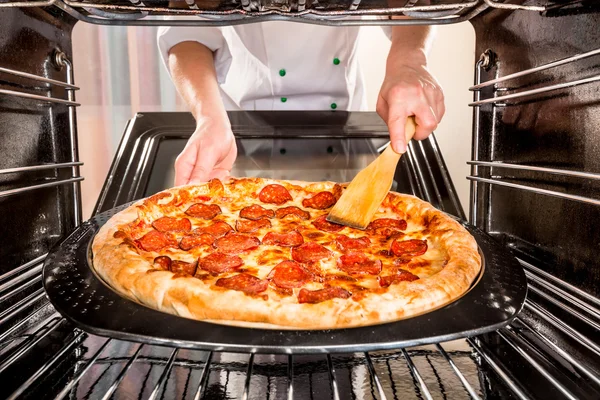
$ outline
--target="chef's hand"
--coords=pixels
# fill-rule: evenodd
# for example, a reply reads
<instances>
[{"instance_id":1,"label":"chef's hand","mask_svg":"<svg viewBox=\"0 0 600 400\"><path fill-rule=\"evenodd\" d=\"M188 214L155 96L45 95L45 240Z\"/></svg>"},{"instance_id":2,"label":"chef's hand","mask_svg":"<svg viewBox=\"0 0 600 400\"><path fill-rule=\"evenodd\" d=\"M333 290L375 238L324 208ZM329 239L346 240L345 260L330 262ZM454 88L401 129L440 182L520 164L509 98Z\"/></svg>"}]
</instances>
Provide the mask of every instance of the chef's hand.
<instances>
[{"instance_id":1,"label":"chef's hand","mask_svg":"<svg viewBox=\"0 0 600 400\"><path fill-rule=\"evenodd\" d=\"M388 125L392 147L395 152L403 154L406 150L405 125L408 117L414 114L417 126L414 138L420 140L427 138L438 125L445 112L444 97L442 89L439 84L427 69L426 47L430 34L429 27L420 27L402 26L393 28L392 35L392 46L387 60L386 73L378 98L376 109L378 113Z\"/></svg>"},{"instance_id":2,"label":"chef's hand","mask_svg":"<svg viewBox=\"0 0 600 400\"><path fill-rule=\"evenodd\" d=\"M237 156L237 148L234 136L226 116L216 118L199 116L196 130L188 141L184 149L177 158L175 164L175 186L188 184L201 183L214 178L224 179L228 176Z\"/></svg>"},{"instance_id":3,"label":"chef's hand","mask_svg":"<svg viewBox=\"0 0 600 400\"><path fill-rule=\"evenodd\" d=\"M202 183L214 178L222 179L228 176L237 155L237 148L229 120L220 95L212 51L205 46L195 41L186 41L173 46L169 51L169 68L177 89L189 106L196 120L196 130L190 138L181 154L177 158L175 164L175 186L196 183Z\"/></svg>"}]
</instances>

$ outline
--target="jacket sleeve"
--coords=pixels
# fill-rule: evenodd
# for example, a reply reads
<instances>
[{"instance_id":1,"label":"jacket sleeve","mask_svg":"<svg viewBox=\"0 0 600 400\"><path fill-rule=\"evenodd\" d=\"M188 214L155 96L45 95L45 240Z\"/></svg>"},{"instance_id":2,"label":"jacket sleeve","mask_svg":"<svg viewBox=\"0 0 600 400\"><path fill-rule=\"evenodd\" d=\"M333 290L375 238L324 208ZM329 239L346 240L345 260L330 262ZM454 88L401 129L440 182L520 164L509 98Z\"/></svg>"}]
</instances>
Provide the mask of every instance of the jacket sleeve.
<instances>
[{"instance_id":1,"label":"jacket sleeve","mask_svg":"<svg viewBox=\"0 0 600 400\"><path fill-rule=\"evenodd\" d=\"M392 36L392 26L381 26L381 28L384 33L388 38L391 42Z\"/></svg>"},{"instance_id":2,"label":"jacket sleeve","mask_svg":"<svg viewBox=\"0 0 600 400\"><path fill-rule=\"evenodd\" d=\"M231 53L223 31L228 27L182 27L164 26L159 28L157 35L157 40L159 49L163 63L169 72L168 60L168 56L170 49L179 43L187 41L195 41L204 45L213 52L218 83L220 84L224 83L231 64Z\"/></svg>"}]
</instances>

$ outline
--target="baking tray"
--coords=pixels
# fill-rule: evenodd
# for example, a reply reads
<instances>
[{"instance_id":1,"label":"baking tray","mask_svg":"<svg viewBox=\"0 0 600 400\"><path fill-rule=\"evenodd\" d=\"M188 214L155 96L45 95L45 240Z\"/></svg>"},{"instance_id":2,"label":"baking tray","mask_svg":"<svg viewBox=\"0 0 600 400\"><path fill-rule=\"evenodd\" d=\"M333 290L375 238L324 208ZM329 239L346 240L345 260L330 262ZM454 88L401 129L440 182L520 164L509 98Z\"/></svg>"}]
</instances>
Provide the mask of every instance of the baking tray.
<instances>
[{"instance_id":1,"label":"baking tray","mask_svg":"<svg viewBox=\"0 0 600 400\"><path fill-rule=\"evenodd\" d=\"M476 239L483 262L482 272L469 291L454 302L436 310L400 321L365 327L328 330L281 330L245 328L193 320L157 311L123 297L115 292L98 277L91 267L91 244L96 233L112 216L130 205L126 204L97 215L81 225L52 249L44 263L43 282L48 298L59 313L84 331L97 335L138 342L206 350L241 352L300 354L367 351L393 349L452 340L493 331L511 322L523 306L527 292L526 278L522 268L510 252L481 230L463 223L463 225Z\"/></svg>"}]
</instances>

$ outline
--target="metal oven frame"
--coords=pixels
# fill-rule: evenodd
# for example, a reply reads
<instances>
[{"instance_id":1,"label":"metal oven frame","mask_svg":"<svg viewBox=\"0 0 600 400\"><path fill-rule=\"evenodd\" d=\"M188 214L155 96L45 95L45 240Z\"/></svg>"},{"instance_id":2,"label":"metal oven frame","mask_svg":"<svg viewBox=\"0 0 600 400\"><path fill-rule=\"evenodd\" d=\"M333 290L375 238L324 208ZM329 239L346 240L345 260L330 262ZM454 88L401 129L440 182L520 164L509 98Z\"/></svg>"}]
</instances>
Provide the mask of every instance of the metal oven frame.
<instances>
[{"instance_id":1,"label":"metal oven frame","mask_svg":"<svg viewBox=\"0 0 600 400\"><path fill-rule=\"evenodd\" d=\"M280 356L275 369L266 368L260 360L262 356L248 353L244 362L222 362L218 352L206 352L198 357L190 357L181 349L160 349L156 346L131 344L127 355L114 355L110 350L125 344L121 341L96 337L72 328L46 301L41 286L41 270L45 255L40 255L0 275L0 377L11 376L20 378L8 385L7 398L17 398L55 378L60 386L52 386L55 399L76 396L78 387L94 374L94 369L101 365L123 365L106 387L103 398L112 396L129 372L139 363L150 365L147 380L153 367L161 371L149 384L148 399L165 397L173 370L181 367L197 374L193 398L205 396L211 371L238 371L245 374L241 398L250 398L253 379L274 375L285 380L286 397L292 399L299 391L294 383L301 368L324 368L331 397L338 399L344 395L339 371L349 365L362 365L368 373L369 386L375 398L397 397L391 363L403 362L414 384L415 397L431 399L440 390L429 377L436 376L442 393L444 384L430 360L437 357L461 384L465 394L474 399L488 396L530 398L543 393L572 399L590 397L600 392L600 367L594 359L600 356L600 344L592 332L600 332L600 300L586 291L557 277L529 261L518 258L528 277L530 296L521 315L507 327L491 334L465 339L471 350L464 352L448 351L449 343L440 343L428 349L410 348L391 353L367 353L355 355L327 355L317 362L299 363L297 356ZM473 141L470 179L472 183L470 222L489 231L494 217L490 207L492 187L497 186L597 206L600 202L597 198L506 181L498 177L493 171L513 171L540 172L572 178L600 181L600 174L563 168L543 167L507 161L489 161L479 153L482 145L482 107L492 107L497 110L536 96L600 82L600 74L529 88L503 86L507 82L600 56L600 49L592 49L495 78L481 79L497 65L493 51L484 51L475 66L475 81L472 87L474 114ZM422 12L415 20L387 20L325 19L337 14L305 10L298 16L275 10L260 10L249 1L247 10L219 14L219 19L166 21L154 18L153 14L201 15L202 11L193 8L173 10L162 8L121 4L116 6L67 0L0 2L0 8L55 7L82 21L99 24L130 25L226 25L267 20L285 20L334 25L431 23L441 24L465 21L495 9L546 14L559 11L566 5L510 4L488 0L360 12L359 1L354 1L348 15L372 14L379 17L406 12ZM0 190L0 199L55 187L70 186L70 200L64 204L75 218L70 230L81 223L80 180L75 114L76 100L72 66L66 54L57 50L50 57L55 68L65 68L66 80L62 81L0 65L0 78L13 77L19 81L15 88L0 87L0 97L26 99L34 102L68 107L69 161L0 169L0 177L54 171L54 178ZM424 142L411 143L404 167L409 173L413 193L437 206L443 203L440 193L454 190L434 136ZM481 372L478 391L460 365L465 357L478 365ZM35 363L31 354L50 345L58 346ZM454 14L431 19L425 13L449 10ZM446 211L465 218L462 208L456 206ZM424 369L421 358L428 359L432 369ZM70 176L59 175L59 171L70 171ZM121 12L135 12L134 18ZM529 374L540 381L528 381ZM102 16L89 9L102 10Z\"/></svg>"}]
</instances>

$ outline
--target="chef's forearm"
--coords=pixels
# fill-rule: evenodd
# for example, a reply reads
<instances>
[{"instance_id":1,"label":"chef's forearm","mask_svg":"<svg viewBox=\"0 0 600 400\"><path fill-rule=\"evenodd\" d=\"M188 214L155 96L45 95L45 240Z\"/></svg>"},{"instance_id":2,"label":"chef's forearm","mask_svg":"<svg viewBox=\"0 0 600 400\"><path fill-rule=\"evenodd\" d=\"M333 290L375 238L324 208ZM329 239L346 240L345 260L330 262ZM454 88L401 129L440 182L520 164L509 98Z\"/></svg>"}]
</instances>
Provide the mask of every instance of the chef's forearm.
<instances>
[{"instance_id":1,"label":"chef's forearm","mask_svg":"<svg viewBox=\"0 0 600 400\"><path fill-rule=\"evenodd\" d=\"M410 64L427 65L427 56L430 49L434 34L434 27L426 26L396 26L392 28L392 43L388 57L386 66L388 71L392 71L401 65Z\"/></svg>"},{"instance_id":2,"label":"chef's forearm","mask_svg":"<svg viewBox=\"0 0 600 400\"><path fill-rule=\"evenodd\" d=\"M169 52L169 66L174 83L180 95L184 98L196 120L199 121L210 116L216 118L226 117L226 112L220 94L212 51L202 44L191 41L186 41L173 46Z\"/></svg>"}]
</instances>

